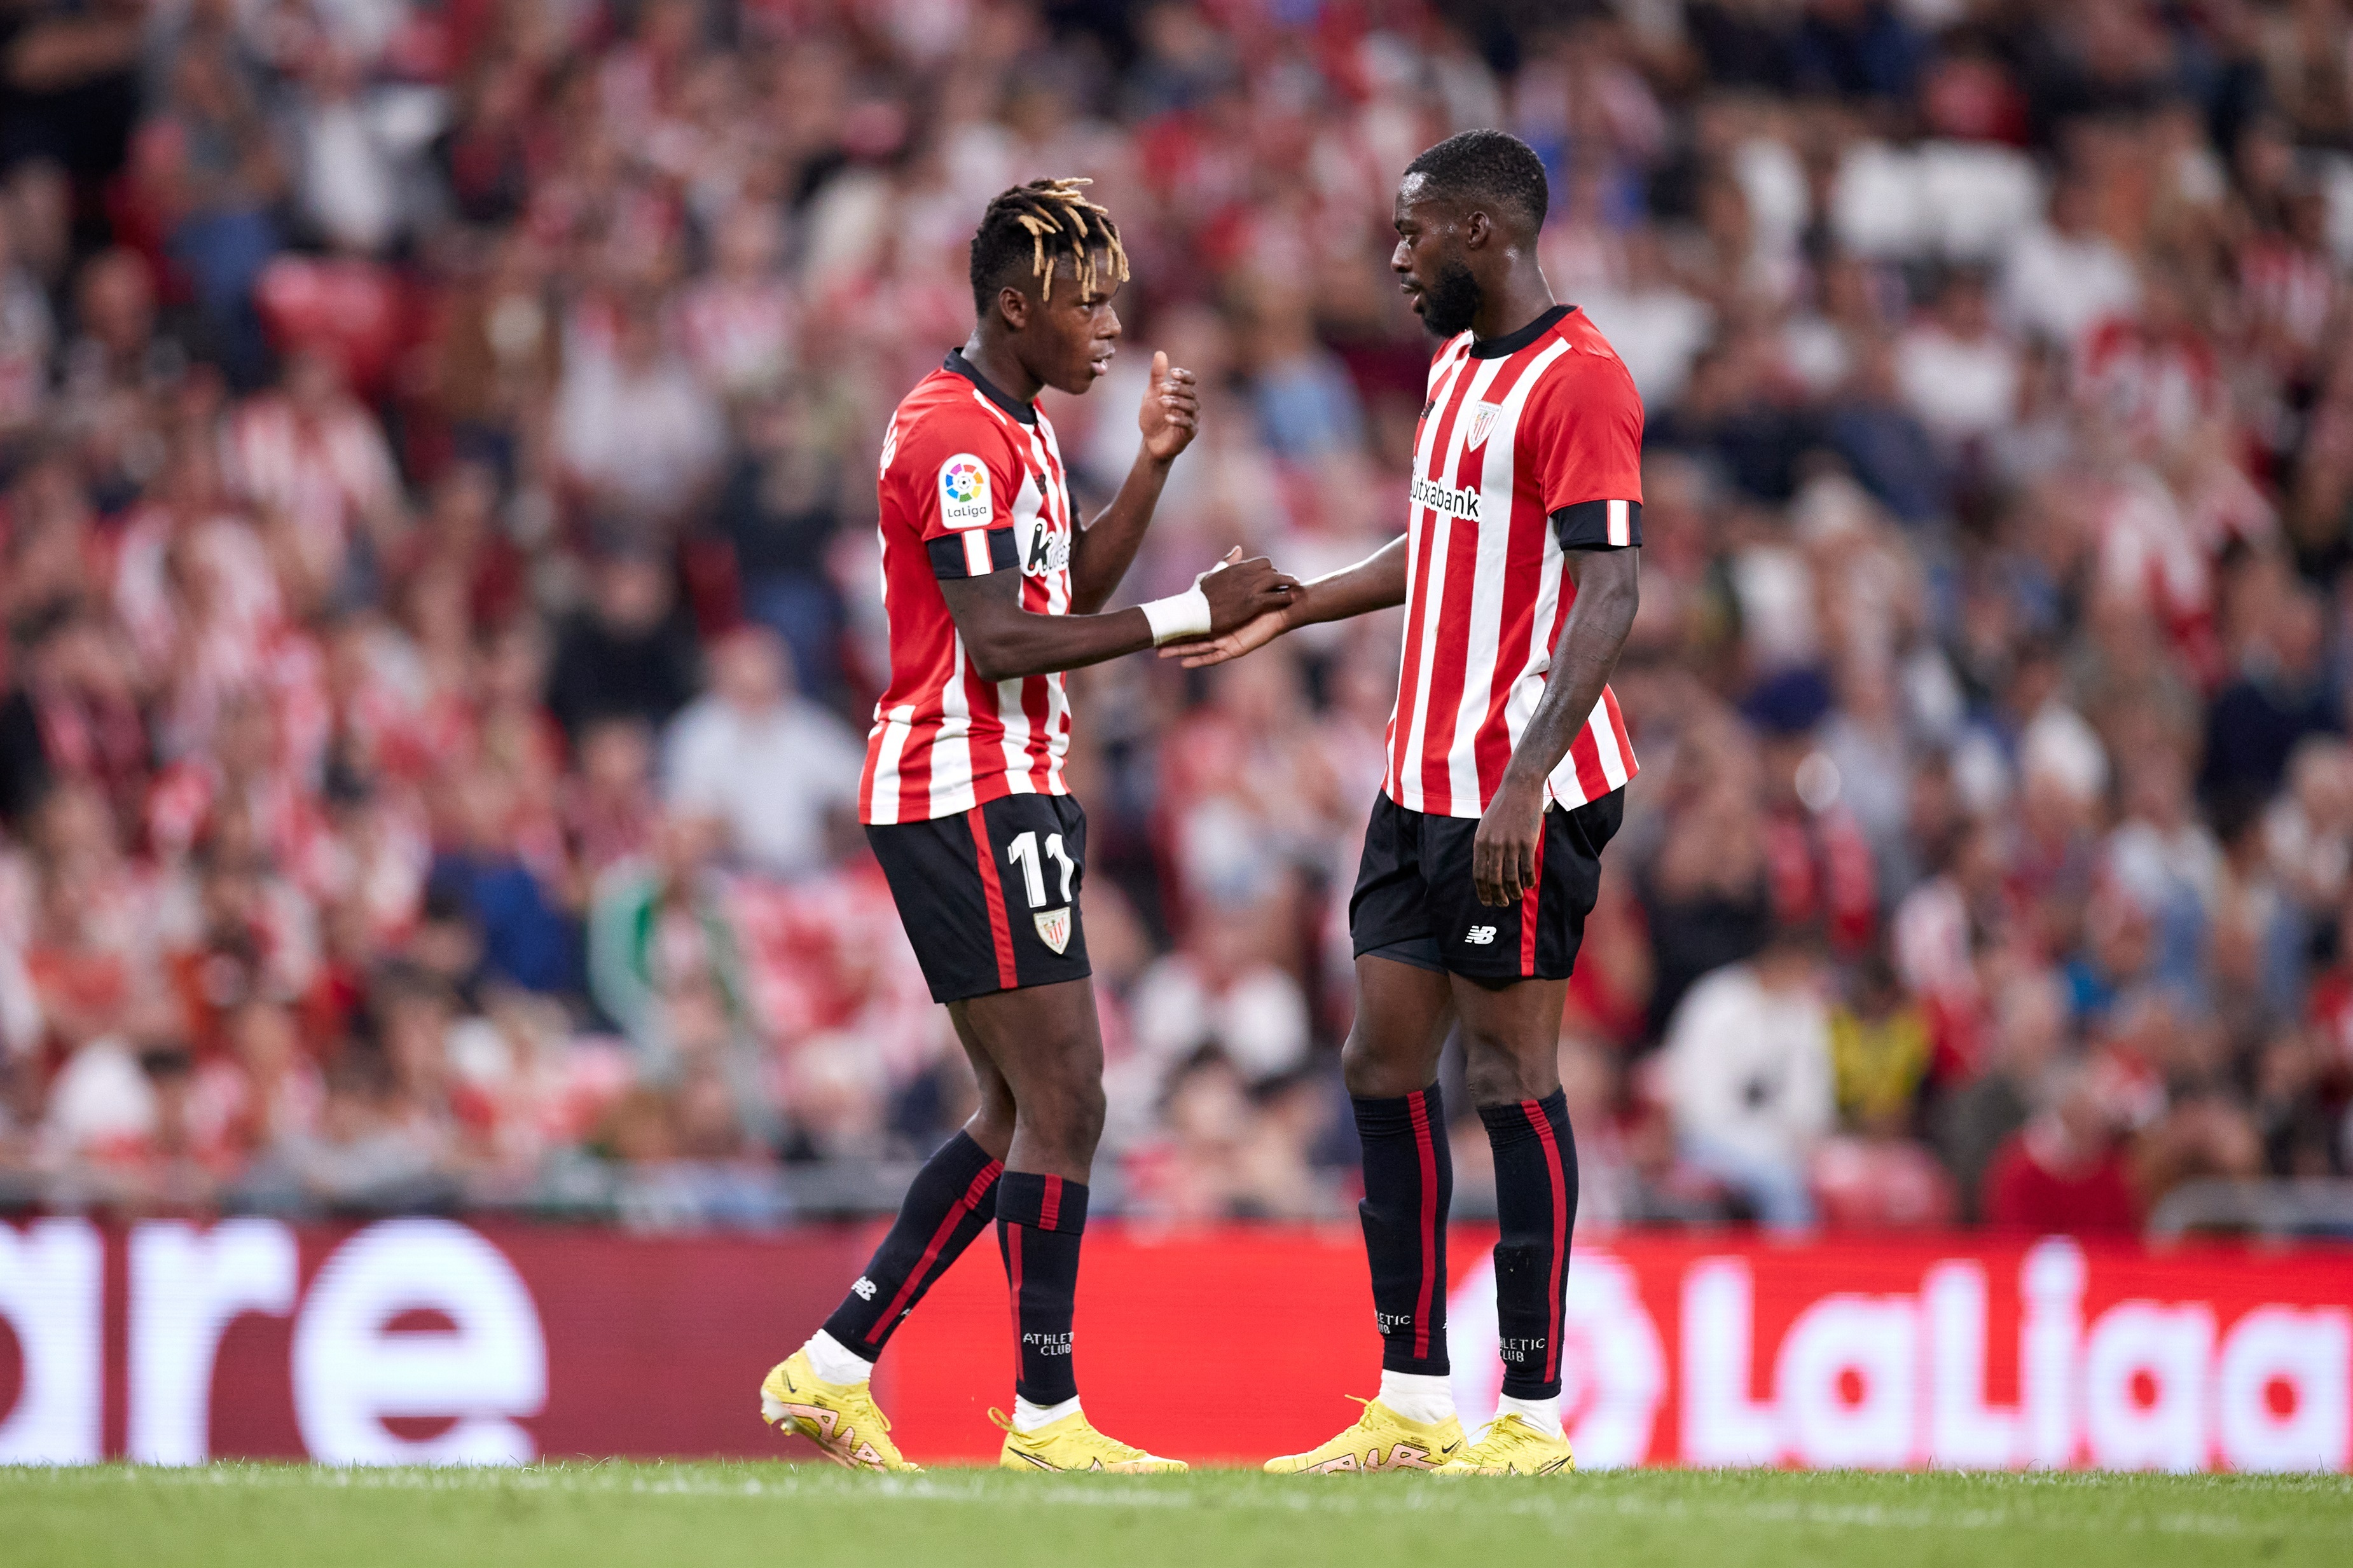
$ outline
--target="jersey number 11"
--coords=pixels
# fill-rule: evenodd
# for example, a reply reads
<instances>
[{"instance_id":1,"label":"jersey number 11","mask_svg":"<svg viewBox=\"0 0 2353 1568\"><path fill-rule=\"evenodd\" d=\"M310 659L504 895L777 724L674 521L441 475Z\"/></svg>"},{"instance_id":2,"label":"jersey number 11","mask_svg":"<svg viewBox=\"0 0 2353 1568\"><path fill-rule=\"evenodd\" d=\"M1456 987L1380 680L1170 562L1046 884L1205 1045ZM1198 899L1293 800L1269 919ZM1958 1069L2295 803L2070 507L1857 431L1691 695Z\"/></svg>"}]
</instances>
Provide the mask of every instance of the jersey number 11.
<instances>
[{"instance_id":1,"label":"jersey number 11","mask_svg":"<svg viewBox=\"0 0 2353 1568\"><path fill-rule=\"evenodd\" d=\"M1033 831L1025 831L1013 839L1008 849L1008 858L1023 875L1029 905L1033 910L1044 907L1048 900L1043 866L1039 854L1038 835ZM1060 866L1060 903L1071 903L1075 866L1065 851L1061 834L1049 834L1044 840L1045 854Z\"/></svg>"}]
</instances>

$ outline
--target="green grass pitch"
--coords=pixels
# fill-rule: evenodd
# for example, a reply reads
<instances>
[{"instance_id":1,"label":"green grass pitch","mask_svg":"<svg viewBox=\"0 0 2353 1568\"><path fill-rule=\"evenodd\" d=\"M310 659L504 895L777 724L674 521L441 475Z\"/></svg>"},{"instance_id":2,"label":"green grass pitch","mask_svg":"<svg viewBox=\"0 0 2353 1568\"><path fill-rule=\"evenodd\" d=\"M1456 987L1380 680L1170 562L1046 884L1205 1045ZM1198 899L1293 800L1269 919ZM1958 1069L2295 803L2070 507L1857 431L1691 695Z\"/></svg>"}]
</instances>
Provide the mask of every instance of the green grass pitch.
<instances>
[{"instance_id":1,"label":"green grass pitch","mask_svg":"<svg viewBox=\"0 0 2353 1568\"><path fill-rule=\"evenodd\" d=\"M602 1568L603 1564L973 1566L976 1568L1218 1568L1229 1564L1442 1565L1695 1563L1713 1568L1790 1564L2029 1565L2342 1564L2353 1560L2353 1480L2338 1478L1889 1475L1653 1471L1583 1476L1544 1482L1427 1478L1275 1478L1224 1470L1166 1478L1042 1477L958 1468L891 1479L783 1464L626 1464L615 1462L493 1470L341 1470L293 1465L225 1464L199 1469L0 1469L0 1559L29 1568L493 1564L501 1568Z\"/></svg>"}]
</instances>

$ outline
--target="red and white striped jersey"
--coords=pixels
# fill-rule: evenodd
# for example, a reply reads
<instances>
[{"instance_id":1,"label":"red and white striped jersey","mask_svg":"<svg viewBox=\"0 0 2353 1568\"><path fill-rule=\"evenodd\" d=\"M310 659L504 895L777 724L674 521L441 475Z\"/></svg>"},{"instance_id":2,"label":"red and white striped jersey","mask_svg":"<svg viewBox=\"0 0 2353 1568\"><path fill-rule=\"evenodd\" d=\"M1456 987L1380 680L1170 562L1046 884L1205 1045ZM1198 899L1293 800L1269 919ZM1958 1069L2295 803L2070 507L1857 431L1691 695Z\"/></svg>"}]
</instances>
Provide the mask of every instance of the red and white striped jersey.
<instances>
[{"instance_id":1,"label":"red and white striped jersey","mask_svg":"<svg viewBox=\"0 0 2353 1568\"><path fill-rule=\"evenodd\" d=\"M1035 614L1068 614L1071 598L1069 565L1074 526L1066 475L1050 424L1039 410L1016 402L988 382L957 352L917 385L898 406L883 447L879 488L882 592L888 624L892 677L877 707L860 791L861 822L882 825L951 816L1013 793L1068 794L1061 765L1069 744L1070 715L1061 673L988 683L974 673L938 583L1007 570L1019 573L1022 607Z\"/></svg>"},{"instance_id":2,"label":"red and white striped jersey","mask_svg":"<svg viewBox=\"0 0 2353 1568\"><path fill-rule=\"evenodd\" d=\"M1583 312L1561 306L1516 333L1478 343L1466 332L1447 342L1434 359L1416 442L1409 525L1409 589L1398 697L1388 729L1386 794L1405 809L1470 818L1482 815L1536 706L1576 587L1565 570L1565 551L1640 546L1641 405L1629 372ZM1550 799L1573 809L1625 784L1638 768L1616 697L1608 689L1549 781Z\"/></svg>"}]
</instances>

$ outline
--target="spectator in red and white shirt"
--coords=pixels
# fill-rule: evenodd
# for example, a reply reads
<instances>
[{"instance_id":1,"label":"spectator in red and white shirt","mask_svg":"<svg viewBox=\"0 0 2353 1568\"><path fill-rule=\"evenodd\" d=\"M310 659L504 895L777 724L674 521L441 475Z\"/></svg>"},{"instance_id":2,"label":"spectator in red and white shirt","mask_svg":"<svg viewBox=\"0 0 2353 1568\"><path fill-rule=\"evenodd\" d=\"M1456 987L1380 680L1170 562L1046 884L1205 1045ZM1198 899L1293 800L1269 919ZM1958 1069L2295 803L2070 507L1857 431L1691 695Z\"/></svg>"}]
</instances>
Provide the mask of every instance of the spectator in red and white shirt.
<instances>
[{"instance_id":1,"label":"spectator in red and white shirt","mask_svg":"<svg viewBox=\"0 0 2353 1568\"><path fill-rule=\"evenodd\" d=\"M225 436L224 466L231 489L258 509L265 521L289 530L292 549L311 581L327 593L341 587L354 537L364 531L370 548L380 555L392 550L406 525L405 500L391 452L375 416L349 395L343 363L332 349L317 344L299 349L289 357L278 390L244 403L231 417Z\"/></svg>"},{"instance_id":2,"label":"spectator in red and white shirt","mask_svg":"<svg viewBox=\"0 0 2353 1568\"><path fill-rule=\"evenodd\" d=\"M797 317L794 295L776 270L781 237L777 217L765 207L749 205L732 209L715 234L713 274L684 293L677 305L677 319L687 358L711 393L733 401L776 391L791 366Z\"/></svg>"}]
</instances>

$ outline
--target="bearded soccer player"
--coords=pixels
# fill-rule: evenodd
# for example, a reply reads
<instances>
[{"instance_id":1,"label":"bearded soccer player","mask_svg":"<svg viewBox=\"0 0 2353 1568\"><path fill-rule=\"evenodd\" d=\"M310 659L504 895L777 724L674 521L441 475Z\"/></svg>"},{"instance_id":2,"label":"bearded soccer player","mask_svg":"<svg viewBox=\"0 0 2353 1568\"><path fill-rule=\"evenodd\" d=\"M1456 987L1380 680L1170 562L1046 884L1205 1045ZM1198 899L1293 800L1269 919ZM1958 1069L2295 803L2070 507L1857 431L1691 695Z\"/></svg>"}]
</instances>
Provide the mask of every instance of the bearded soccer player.
<instances>
[{"instance_id":1,"label":"bearded soccer player","mask_svg":"<svg viewBox=\"0 0 2353 1568\"><path fill-rule=\"evenodd\" d=\"M1080 910L1087 823L1063 780L1071 718L1060 673L1186 637L1226 632L1283 605L1295 586L1260 558L1212 569L1184 595L1109 613L1102 610L1134 559L1172 463L1194 437L1198 412L1192 375L1156 355L1140 416L1144 445L1116 499L1089 525L1076 522L1053 428L1034 400L1045 386L1082 395L1104 373L1122 329L1111 300L1128 267L1113 220L1071 180L1033 182L996 197L970 246L977 322L969 341L900 404L883 445L880 485L883 592L890 629L891 681L878 706L861 788L861 817L934 999L944 1004L978 1079L979 1109L913 1180L894 1225L825 1326L762 1383L762 1415L851 1468L908 1469L870 1392L870 1373L896 1327L979 1233L994 1222L1013 1300L1018 1380L1000 1463L1017 1470L1180 1470L1186 1468L1097 1432L1082 1409L1071 1362L1072 1310L1092 1159L1103 1120L1103 1054Z\"/></svg>"},{"instance_id":2,"label":"bearded soccer player","mask_svg":"<svg viewBox=\"0 0 2353 1568\"><path fill-rule=\"evenodd\" d=\"M1578 1173L1555 1058L1566 987L1636 762L1609 680L1637 609L1641 407L1627 369L1585 315L1553 300L1535 255L1548 195L1541 161L1514 137L1482 130L1439 142L1409 165L1396 198L1393 267L1414 310L1440 339L1417 437L1407 533L1361 563L1305 584L1289 605L1224 637L1163 650L1196 667L1237 657L1290 628L1401 605L1408 608L1399 688L1350 915L1360 1003L1343 1063L1364 1151L1363 1220L1384 1359L1380 1390L1357 1424L1314 1450L1269 1461L1277 1472L1430 1468L1491 1474L1566 1473L1573 1459L1559 1417L1561 1327ZM1448 1388L1445 1241L1451 1168L1436 1069L1444 1040L1459 1028L1468 1089L1492 1142L1502 1234L1494 1257L1504 1386L1496 1419L1467 1444Z\"/></svg>"}]
</instances>

